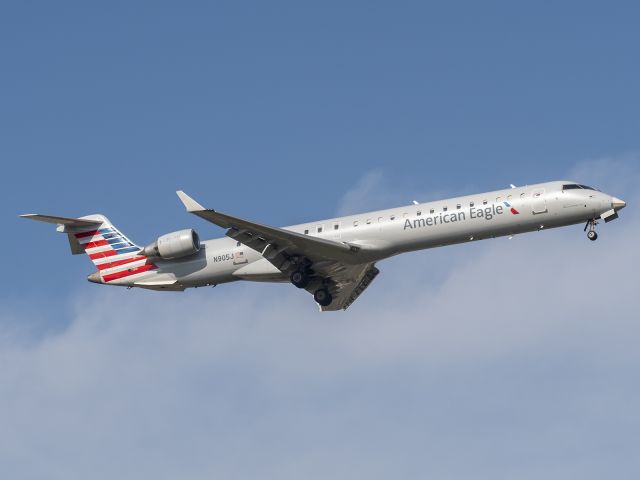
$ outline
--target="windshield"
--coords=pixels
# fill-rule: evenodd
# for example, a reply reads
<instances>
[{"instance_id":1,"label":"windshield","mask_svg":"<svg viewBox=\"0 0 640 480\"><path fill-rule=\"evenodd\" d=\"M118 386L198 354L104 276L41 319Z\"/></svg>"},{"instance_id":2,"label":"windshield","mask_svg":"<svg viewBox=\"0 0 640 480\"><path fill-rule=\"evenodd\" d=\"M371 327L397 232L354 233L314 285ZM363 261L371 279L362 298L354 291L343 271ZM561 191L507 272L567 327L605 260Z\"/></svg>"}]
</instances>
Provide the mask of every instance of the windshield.
<instances>
[{"instance_id":1,"label":"windshield","mask_svg":"<svg viewBox=\"0 0 640 480\"><path fill-rule=\"evenodd\" d=\"M562 190L580 189L593 190L595 191L596 189L592 187L584 185L572 184L567 184L563 185Z\"/></svg>"}]
</instances>

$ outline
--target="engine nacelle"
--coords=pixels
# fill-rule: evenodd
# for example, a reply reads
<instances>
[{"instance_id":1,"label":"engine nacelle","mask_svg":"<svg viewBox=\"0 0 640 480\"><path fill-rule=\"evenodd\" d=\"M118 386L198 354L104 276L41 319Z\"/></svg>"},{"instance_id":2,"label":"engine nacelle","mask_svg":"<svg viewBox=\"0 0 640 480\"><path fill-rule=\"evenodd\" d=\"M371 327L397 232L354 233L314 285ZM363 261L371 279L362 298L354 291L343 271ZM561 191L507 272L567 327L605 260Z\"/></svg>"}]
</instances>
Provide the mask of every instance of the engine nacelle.
<instances>
[{"instance_id":1,"label":"engine nacelle","mask_svg":"<svg viewBox=\"0 0 640 480\"><path fill-rule=\"evenodd\" d=\"M192 229L185 229L160 236L155 242L145 247L141 253L150 257L159 257L163 259L175 259L185 257L199 252L200 248L200 242L199 237L196 231Z\"/></svg>"}]
</instances>

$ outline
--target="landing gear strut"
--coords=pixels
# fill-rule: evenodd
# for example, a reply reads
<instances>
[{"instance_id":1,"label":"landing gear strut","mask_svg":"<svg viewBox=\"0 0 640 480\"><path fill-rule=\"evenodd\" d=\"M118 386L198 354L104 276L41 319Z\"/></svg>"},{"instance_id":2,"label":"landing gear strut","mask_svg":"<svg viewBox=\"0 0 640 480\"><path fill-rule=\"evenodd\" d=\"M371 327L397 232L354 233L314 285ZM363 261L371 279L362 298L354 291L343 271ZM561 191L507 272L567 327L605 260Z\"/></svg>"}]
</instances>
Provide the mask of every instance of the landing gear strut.
<instances>
[{"instance_id":1,"label":"landing gear strut","mask_svg":"<svg viewBox=\"0 0 640 480\"><path fill-rule=\"evenodd\" d=\"M314 299L318 304L322 306L326 306L330 305L332 301L332 297L328 290L325 288L321 288L317 290L316 290L314 294Z\"/></svg>"},{"instance_id":2,"label":"landing gear strut","mask_svg":"<svg viewBox=\"0 0 640 480\"><path fill-rule=\"evenodd\" d=\"M584 228L584 231L587 231L588 228L589 230L587 233L587 238L592 241L593 241L597 240L598 236L598 235L595 230L595 226L597 225L597 221L594 219L590 219L592 220L588 220Z\"/></svg>"}]
</instances>

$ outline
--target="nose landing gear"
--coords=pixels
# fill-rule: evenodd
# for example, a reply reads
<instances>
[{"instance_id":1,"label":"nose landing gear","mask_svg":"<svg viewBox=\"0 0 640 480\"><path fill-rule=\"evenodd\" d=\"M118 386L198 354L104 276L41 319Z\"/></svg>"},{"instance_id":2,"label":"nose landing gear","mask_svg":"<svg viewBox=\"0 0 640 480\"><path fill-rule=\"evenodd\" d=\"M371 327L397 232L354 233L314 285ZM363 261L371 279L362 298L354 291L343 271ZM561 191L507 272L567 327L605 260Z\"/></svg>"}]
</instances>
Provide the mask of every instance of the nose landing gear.
<instances>
[{"instance_id":1,"label":"nose landing gear","mask_svg":"<svg viewBox=\"0 0 640 480\"><path fill-rule=\"evenodd\" d=\"M594 219L589 219L584 227L584 231L590 230L587 233L587 238L592 241L593 241L597 240L598 236L597 232L595 230L595 226L597 225L597 221Z\"/></svg>"}]
</instances>

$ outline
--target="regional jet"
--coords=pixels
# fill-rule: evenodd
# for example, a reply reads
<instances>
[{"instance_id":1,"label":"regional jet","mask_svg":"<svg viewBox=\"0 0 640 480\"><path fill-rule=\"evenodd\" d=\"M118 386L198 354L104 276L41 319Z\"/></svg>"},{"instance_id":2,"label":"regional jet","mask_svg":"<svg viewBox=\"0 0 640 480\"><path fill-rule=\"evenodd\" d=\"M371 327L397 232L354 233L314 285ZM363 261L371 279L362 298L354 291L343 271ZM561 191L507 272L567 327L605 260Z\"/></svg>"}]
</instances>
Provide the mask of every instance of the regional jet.
<instances>
[{"instance_id":1,"label":"regional jet","mask_svg":"<svg viewBox=\"0 0 640 480\"><path fill-rule=\"evenodd\" d=\"M465 196L336 218L322 220L280 228L258 223L206 208L182 191L176 192L187 211L226 230L226 237L202 241L194 229L186 229L166 234L144 247L138 246L117 229L104 215L96 214L75 218L26 213L23 217L58 225L57 231L66 234L73 254L86 253L98 270L87 277L89 281L100 284L170 291L181 291L193 287L211 286L241 280L289 283L312 294L322 311L346 310L362 293L379 273L376 263L389 257L402 253L583 223L589 240L597 240L596 226L599 220L606 222L616 219L625 202L591 187L570 181L556 181Z\"/></svg>"}]
</instances>

